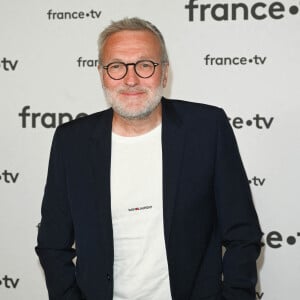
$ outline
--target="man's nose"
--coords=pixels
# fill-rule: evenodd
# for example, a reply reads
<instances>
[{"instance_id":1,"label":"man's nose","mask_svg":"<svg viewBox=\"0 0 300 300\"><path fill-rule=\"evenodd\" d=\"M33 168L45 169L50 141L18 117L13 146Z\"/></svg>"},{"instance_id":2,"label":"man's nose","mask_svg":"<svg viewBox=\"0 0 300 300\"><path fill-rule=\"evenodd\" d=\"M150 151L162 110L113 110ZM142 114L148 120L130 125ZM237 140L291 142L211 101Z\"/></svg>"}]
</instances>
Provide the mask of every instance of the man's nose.
<instances>
[{"instance_id":1,"label":"man's nose","mask_svg":"<svg viewBox=\"0 0 300 300\"><path fill-rule=\"evenodd\" d=\"M135 71L134 66L129 64L128 69L126 76L124 78L124 83L129 86L134 86L138 84L139 82L139 78Z\"/></svg>"}]
</instances>

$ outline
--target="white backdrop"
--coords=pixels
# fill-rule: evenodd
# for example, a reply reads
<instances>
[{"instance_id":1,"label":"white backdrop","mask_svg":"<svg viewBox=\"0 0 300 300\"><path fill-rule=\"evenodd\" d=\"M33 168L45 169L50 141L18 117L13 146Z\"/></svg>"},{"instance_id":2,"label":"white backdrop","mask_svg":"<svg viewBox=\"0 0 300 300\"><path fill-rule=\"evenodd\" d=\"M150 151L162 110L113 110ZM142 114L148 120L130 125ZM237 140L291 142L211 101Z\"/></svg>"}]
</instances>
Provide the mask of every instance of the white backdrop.
<instances>
[{"instance_id":1,"label":"white backdrop","mask_svg":"<svg viewBox=\"0 0 300 300\"><path fill-rule=\"evenodd\" d=\"M39 300L48 299L43 273L34 252L42 197L45 182L51 139L62 113L67 113L74 118L81 113L90 113L107 108L102 92L96 68L98 33L113 20L136 16L147 19L156 24L165 36L171 63L171 76L165 93L167 97L211 104L223 107L227 113L236 135L263 230L265 245L259 261L259 283L257 287L257 300L299 299L300 259L299 255L300 235L298 173L300 166L299 158L300 100L299 78L300 46L300 4L299 0L271 1L244 1L136 0L127 1L65 0L0 0L0 99L1 103L0 116L1 149L0 164L0 300ZM236 16L231 12L239 2Z\"/></svg>"}]
</instances>

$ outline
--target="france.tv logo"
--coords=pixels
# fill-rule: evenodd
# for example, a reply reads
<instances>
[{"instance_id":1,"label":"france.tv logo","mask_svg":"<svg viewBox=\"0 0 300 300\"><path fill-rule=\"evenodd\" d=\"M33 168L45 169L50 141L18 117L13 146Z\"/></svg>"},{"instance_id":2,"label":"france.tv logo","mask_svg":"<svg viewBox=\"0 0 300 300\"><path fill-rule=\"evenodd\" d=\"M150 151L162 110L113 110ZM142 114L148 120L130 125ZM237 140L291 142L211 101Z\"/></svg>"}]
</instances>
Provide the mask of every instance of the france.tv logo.
<instances>
[{"instance_id":1,"label":"france.tv logo","mask_svg":"<svg viewBox=\"0 0 300 300\"><path fill-rule=\"evenodd\" d=\"M206 4L199 4L199 0L189 0L188 4L183 7L188 10L188 19L191 23L196 20L203 21L213 20L218 21L230 21L245 20L245 21L253 19L256 20L273 19L278 20L283 18L287 16L288 14L295 15L299 13L299 7L296 5L292 5L288 7L282 2L273 2L268 4L263 2L257 2L252 4L239 2L237 3L228 3Z\"/></svg>"}]
</instances>

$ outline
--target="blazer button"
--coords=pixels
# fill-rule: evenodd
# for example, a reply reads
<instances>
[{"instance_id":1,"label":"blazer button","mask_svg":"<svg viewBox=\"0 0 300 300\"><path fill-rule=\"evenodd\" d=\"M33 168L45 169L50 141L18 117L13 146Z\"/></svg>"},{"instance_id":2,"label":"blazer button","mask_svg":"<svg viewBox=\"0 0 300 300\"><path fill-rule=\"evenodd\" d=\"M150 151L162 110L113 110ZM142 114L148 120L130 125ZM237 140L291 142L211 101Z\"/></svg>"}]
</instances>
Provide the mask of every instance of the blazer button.
<instances>
[{"instance_id":1,"label":"blazer button","mask_svg":"<svg viewBox=\"0 0 300 300\"><path fill-rule=\"evenodd\" d=\"M111 275L107 273L106 277L107 275L107 280L110 281L111 279Z\"/></svg>"}]
</instances>

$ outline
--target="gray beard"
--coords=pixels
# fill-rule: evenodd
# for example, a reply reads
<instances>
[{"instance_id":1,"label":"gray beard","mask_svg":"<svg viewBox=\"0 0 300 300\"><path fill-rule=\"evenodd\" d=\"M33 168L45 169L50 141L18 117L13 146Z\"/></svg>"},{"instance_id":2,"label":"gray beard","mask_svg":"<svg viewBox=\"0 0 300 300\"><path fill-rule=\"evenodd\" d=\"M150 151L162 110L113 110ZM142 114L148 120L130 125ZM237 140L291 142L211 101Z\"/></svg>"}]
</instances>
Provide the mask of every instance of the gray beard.
<instances>
[{"instance_id":1,"label":"gray beard","mask_svg":"<svg viewBox=\"0 0 300 300\"><path fill-rule=\"evenodd\" d=\"M157 107L160 104L163 93L163 88L161 84L154 92L153 95L149 95L146 101L145 105L141 110L137 111L129 111L131 110L125 108L119 100L114 96L114 92L112 92L108 89L104 87L103 88L106 100L111 106L114 111L115 112L119 115L125 119L130 120L141 120L147 118ZM141 89L143 90L150 91L147 89Z\"/></svg>"}]
</instances>

